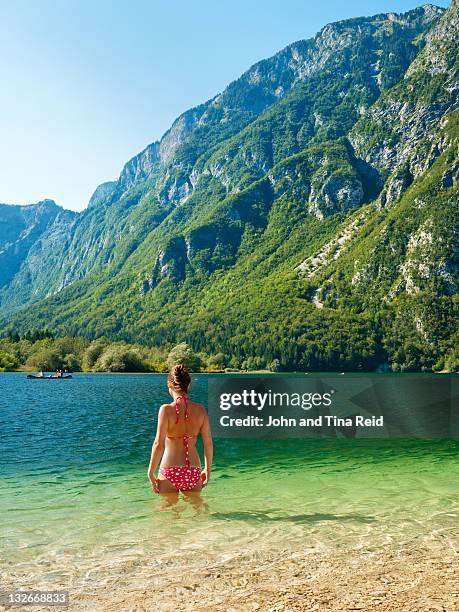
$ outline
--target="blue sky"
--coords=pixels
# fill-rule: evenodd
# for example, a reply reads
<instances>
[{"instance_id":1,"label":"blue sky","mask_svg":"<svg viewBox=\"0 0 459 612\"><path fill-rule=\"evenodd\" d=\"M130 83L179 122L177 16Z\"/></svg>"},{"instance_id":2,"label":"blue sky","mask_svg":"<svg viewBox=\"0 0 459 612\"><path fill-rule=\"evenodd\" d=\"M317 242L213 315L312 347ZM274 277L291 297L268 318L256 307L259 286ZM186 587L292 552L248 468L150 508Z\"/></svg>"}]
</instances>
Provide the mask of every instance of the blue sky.
<instances>
[{"instance_id":1,"label":"blue sky","mask_svg":"<svg viewBox=\"0 0 459 612\"><path fill-rule=\"evenodd\" d=\"M0 202L17 204L35 202L48 196L67 208L82 210L98 183L117 178L125 162L151 142L158 139L181 112L212 97L255 62L269 56L295 40L312 37L325 23L345 18L391 11L400 12L419 6L421 2L402 0L325 0L318 2L303 0L204 0L200 1L120 0L0 0L0 74L3 85L0 101ZM436 0L436 5L447 6L448 2Z\"/></svg>"}]
</instances>

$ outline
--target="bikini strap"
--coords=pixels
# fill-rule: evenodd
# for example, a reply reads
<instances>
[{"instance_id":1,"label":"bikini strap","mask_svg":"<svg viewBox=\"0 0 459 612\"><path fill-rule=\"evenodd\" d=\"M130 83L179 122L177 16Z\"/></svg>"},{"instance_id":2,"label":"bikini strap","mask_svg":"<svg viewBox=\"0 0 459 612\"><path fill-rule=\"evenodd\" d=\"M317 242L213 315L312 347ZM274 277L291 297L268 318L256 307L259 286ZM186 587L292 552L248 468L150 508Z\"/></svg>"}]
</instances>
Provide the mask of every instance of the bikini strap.
<instances>
[{"instance_id":1,"label":"bikini strap","mask_svg":"<svg viewBox=\"0 0 459 612\"><path fill-rule=\"evenodd\" d=\"M184 417L185 421L189 420L188 419L189 408L188 407L188 399L186 395L176 397L175 403L176 419L176 423L178 423L180 415L180 409L179 405L181 400L183 400L185 404ZM188 442L189 438L194 436L183 435L182 437L185 450L185 463L187 468L190 469L189 446Z\"/></svg>"},{"instance_id":2,"label":"bikini strap","mask_svg":"<svg viewBox=\"0 0 459 612\"><path fill-rule=\"evenodd\" d=\"M185 463L187 468L190 469L189 449L189 443L188 445L189 436L185 436L184 434L183 438L183 442L185 451Z\"/></svg>"},{"instance_id":3,"label":"bikini strap","mask_svg":"<svg viewBox=\"0 0 459 612\"><path fill-rule=\"evenodd\" d=\"M182 395L184 396L177 396L175 403L176 421L177 424L179 422L180 412L180 408L179 406L180 400L183 400L185 404L184 417L185 421L189 420L188 419L188 399L186 395Z\"/></svg>"}]
</instances>

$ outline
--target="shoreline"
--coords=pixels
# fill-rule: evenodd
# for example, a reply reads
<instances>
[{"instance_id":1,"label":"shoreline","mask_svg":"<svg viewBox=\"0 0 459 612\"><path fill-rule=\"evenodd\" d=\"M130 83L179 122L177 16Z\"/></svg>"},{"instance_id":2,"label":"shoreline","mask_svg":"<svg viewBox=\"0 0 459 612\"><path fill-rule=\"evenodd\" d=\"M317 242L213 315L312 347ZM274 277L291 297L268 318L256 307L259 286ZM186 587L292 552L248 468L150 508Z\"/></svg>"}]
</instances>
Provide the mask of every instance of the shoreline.
<instances>
[{"instance_id":1,"label":"shoreline","mask_svg":"<svg viewBox=\"0 0 459 612\"><path fill-rule=\"evenodd\" d=\"M308 551L293 553L287 550L268 554L247 556L242 553L236 558L204 567L177 567L164 570L154 566L148 571L148 559L140 575L121 575L90 594L81 593L71 598L72 609L86 610L92 607L109 612L121 610L144 610L206 612L211 609L217 611L245 612L249 610L272 611L307 611L378 610L390 612L426 610L447 611L459 608L458 555L449 547L436 551L420 546L411 545L402 547L388 547L383 550L358 550Z\"/></svg>"},{"instance_id":2,"label":"shoreline","mask_svg":"<svg viewBox=\"0 0 459 612\"><path fill-rule=\"evenodd\" d=\"M306 371L308 372L296 371L274 372L267 370L252 370L248 371L243 370L239 371L217 371L213 372L201 371L190 371L191 375L219 376L226 375L250 376L257 375L266 375L278 377L287 376L302 376L309 375L319 377L332 377L344 375L351 376L369 375L398 377L415 376L431 376L442 375L459 376L459 372L442 370L437 372L432 371L428 372L415 371L409 372L379 372L374 370L344 371ZM113 375L142 375L167 376L167 372L150 372L128 371L118 372L106 371L102 372L86 371L70 371L69 374L76 375L104 375L108 374ZM32 374L39 372L36 370L30 369L0 370L0 374ZM44 375L55 373L51 371L43 371Z\"/></svg>"}]
</instances>

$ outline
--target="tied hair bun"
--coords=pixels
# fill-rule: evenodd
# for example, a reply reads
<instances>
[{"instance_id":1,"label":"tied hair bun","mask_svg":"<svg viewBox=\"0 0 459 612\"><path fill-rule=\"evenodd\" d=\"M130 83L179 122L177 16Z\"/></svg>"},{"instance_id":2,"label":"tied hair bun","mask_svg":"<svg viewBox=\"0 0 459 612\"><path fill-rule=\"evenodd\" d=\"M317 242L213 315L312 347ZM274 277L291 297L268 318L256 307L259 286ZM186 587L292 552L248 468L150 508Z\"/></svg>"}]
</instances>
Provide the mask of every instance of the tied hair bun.
<instances>
[{"instance_id":1,"label":"tied hair bun","mask_svg":"<svg viewBox=\"0 0 459 612\"><path fill-rule=\"evenodd\" d=\"M190 375L187 367L182 364L178 364L173 367L170 371L168 378L168 385L176 391L181 392L186 392L188 388L191 381Z\"/></svg>"}]
</instances>

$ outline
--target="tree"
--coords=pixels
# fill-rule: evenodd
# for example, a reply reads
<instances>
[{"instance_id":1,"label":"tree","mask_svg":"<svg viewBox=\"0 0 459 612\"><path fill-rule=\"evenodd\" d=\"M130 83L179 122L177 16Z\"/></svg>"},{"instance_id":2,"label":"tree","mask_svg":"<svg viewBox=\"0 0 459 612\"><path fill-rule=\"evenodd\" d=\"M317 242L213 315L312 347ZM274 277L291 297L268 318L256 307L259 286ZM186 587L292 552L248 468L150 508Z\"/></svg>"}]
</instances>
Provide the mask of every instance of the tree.
<instances>
[{"instance_id":1,"label":"tree","mask_svg":"<svg viewBox=\"0 0 459 612\"><path fill-rule=\"evenodd\" d=\"M26 366L32 368L43 371L54 371L58 369L62 368L62 359L59 353L54 349L41 349L29 357L26 362Z\"/></svg>"},{"instance_id":2,"label":"tree","mask_svg":"<svg viewBox=\"0 0 459 612\"><path fill-rule=\"evenodd\" d=\"M201 366L201 361L199 358L189 345L185 343L180 343L173 348L169 353L167 359L167 364L169 368L171 368L176 365L181 364L187 366L190 370L195 371L199 370Z\"/></svg>"},{"instance_id":3,"label":"tree","mask_svg":"<svg viewBox=\"0 0 459 612\"><path fill-rule=\"evenodd\" d=\"M270 363L269 368L271 372L276 372L280 371L281 367L281 364L279 360L277 359L275 359Z\"/></svg>"},{"instance_id":4,"label":"tree","mask_svg":"<svg viewBox=\"0 0 459 612\"><path fill-rule=\"evenodd\" d=\"M18 342L20 341L20 337L17 331L15 330L9 330L7 335L8 339L12 341L13 342Z\"/></svg>"},{"instance_id":5,"label":"tree","mask_svg":"<svg viewBox=\"0 0 459 612\"><path fill-rule=\"evenodd\" d=\"M449 372L459 372L459 349L457 345L446 355L445 360L444 369Z\"/></svg>"},{"instance_id":6,"label":"tree","mask_svg":"<svg viewBox=\"0 0 459 612\"><path fill-rule=\"evenodd\" d=\"M80 361L76 355L72 353L68 353L70 354L66 354L63 360L63 368L72 371L80 371L81 367Z\"/></svg>"},{"instance_id":7,"label":"tree","mask_svg":"<svg viewBox=\"0 0 459 612\"><path fill-rule=\"evenodd\" d=\"M83 355L82 362L82 367L83 371L89 371L93 368L97 361L100 357L109 344L108 338L102 337L93 341L85 351Z\"/></svg>"},{"instance_id":8,"label":"tree","mask_svg":"<svg viewBox=\"0 0 459 612\"><path fill-rule=\"evenodd\" d=\"M237 357L233 356L232 356L229 362L229 367L232 369L239 369L240 365L240 362Z\"/></svg>"},{"instance_id":9,"label":"tree","mask_svg":"<svg viewBox=\"0 0 459 612\"><path fill-rule=\"evenodd\" d=\"M220 368L224 368L226 360L225 355L221 352L211 356L208 360L208 365L214 365L219 367Z\"/></svg>"},{"instance_id":10,"label":"tree","mask_svg":"<svg viewBox=\"0 0 459 612\"><path fill-rule=\"evenodd\" d=\"M14 370L18 367L19 363L18 359L14 355L4 352L0 352L0 371L10 370Z\"/></svg>"},{"instance_id":11,"label":"tree","mask_svg":"<svg viewBox=\"0 0 459 612\"><path fill-rule=\"evenodd\" d=\"M140 353L137 349L133 349L126 345L112 345L107 348L98 359L94 366L93 370L96 372L140 372L148 370L146 363L144 362Z\"/></svg>"}]
</instances>

